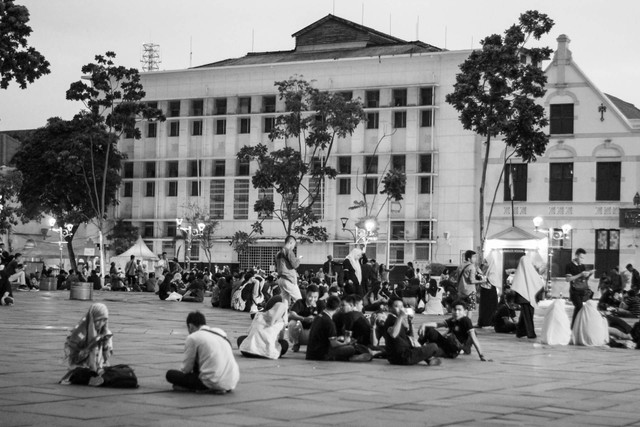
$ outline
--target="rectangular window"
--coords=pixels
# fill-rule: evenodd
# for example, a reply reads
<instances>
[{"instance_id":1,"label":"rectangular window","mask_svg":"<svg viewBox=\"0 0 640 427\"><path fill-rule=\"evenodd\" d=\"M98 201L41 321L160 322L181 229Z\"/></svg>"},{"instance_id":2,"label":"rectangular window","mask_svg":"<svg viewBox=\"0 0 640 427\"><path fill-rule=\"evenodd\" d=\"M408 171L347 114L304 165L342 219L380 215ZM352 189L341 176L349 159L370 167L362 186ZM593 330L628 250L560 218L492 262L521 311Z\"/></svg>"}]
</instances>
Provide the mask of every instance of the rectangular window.
<instances>
[{"instance_id":1,"label":"rectangular window","mask_svg":"<svg viewBox=\"0 0 640 427\"><path fill-rule=\"evenodd\" d=\"M154 237L154 223L152 222L144 222L143 225L142 230L143 236L141 237Z\"/></svg>"},{"instance_id":2,"label":"rectangular window","mask_svg":"<svg viewBox=\"0 0 640 427\"><path fill-rule=\"evenodd\" d=\"M263 112L268 113L272 113L276 111L276 96L263 96L262 101L263 99Z\"/></svg>"},{"instance_id":3,"label":"rectangular window","mask_svg":"<svg viewBox=\"0 0 640 427\"><path fill-rule=\"evenodd\" d=\"M222 135L226 134L226 119L217 119L219 120L215 120L215 134L218 135Z\"/></svg>"},{"instance_id":4,"label":"rectangular window","mask_svg":"<svg viewBox=\"0 0 640 427\"><path fill-rule=\"evenodd\" d=\"M392 155L391 160L391 168L402 172L406 172L406 156L404 155Z\"/></svg>"},{"instance_id":5,"label":"rectangular window","mask_svg":"<svg viewBox=\"0 0 640 427\"><path fill-rule=\"evenodd\" d=\"M392 102L393 102L392 106L397 107L406 106L407 104L407 89L394 89L392 92Z\"/></svg>"},{"instance_id":6,"label":"rectangular window","mask_svg":"<svg viewBox=\"0 0 640 427\"><path fill-rule=\"evenodd\" d=\"M158 102L156 101L149 101L151 102L147 102L146 104L149 108L156 109L158 108Z\"/></svg>"},{"instance_id":7,"label":"rectangular window","mask_svg":"<svg viewBox=\"0 0 640 427\"><path fill-rule=\"evenodd\" d=\"M246 134L250 133L251 119L249 118L241 118L239 122L240 122L239 131L240 134Z\"/></svg>"},{"instance_id":8,"label":"rectangular window","mask_svg":"<svg viewBox=\"0 0 640 427\"><path fill-rule=\"evenodd\" d=\"M258 199L263 200L261 199L266 199L271 201L272 203L274 199L274 193L273 188L268 188L270 189L259 189L258 194ZM261 219L273 219L273 213L270 213L258 212L258 218Z\"/></svg>"},{"instance_id":9,"label":"rectangular window","mask_svg":"<svg viewBox=\"0 0 640 427\"><path fill-rule=\"evenodd\" d=\"M226 164L225 160L214 160L213 163L213 176L219 177L221 176L225 176L226 172L225 167L226 169Z\"/></svg>"},{"instance_id":10,"label":"rectangular window","mask_svg":"<svg viewBox=\"0 0 640 427\"><path fill-rule=\"evenodd\" d=\"M234 187L234 219L248 219L249 207L249 179L239 179L235 180Z\"/></svg>"},{"instance_id":11,"label":"rectangular window","mask_svg":"<svg viewBox=\"0 0 640 427\"><path fill-rule=\"evenodd\" d=\"M378 108L380 104L380 91L378 90L369 90L365 92L366 106L366 108Z\"/></svg>"},{"instance_id":12,"label":"rectangular window","mask_svg":"<svg viewBox=\"0 0 640 427\"><path fill-rule=\"evenodd\" d=\"M275 117L265 117L263 123L263 132L265 133L269 133L274 129L275 125Z\"/></svg>"},{"instance_id":13,"label":"rectangular window","mask_svg":"<svg viewBox=\"0 0 640 427\"><path fill-rule=\"evenodd\" d=\"M177 224L173 221L166 223L166 237L176 237L177 233Z\"/></svg>"},{"instance_id":14,"label":"rectangular window","mask_svg":"<svg viewBox=\"0 0 640 427\"><path fill-rule=\"evenodd\" d=\"M433 113L432 110L422 110L420 113L420 126L423 127L432 127L432 117Z\"/></svg>"},{"instance_id":15,"label":"rectangular window","mask_svg":"<svg viewBox=\"0 0 640 427\"><path fill-rule=\"evenodd\" d=\"M155 138L157 135L157 123L153 122L149 122L151 123L147 123L147 137L150 138Z\"/></svg>"},{"instance_id":16,"label":"rectangular window","mask_svg":"<svg viewBox=\"0 0 640 427\"><path fill-rule=\"evenodd\" d=\"M431 260L432 258L430 252L430 250L431 244L427 243L416 243L415 246L415 259L418 260Z\"/></svg>"},{"instance_id":17,"label":"rectangular window","mask_svg":"<svg viewBox=\"0 0 640 427\"><path fill-rule=\"evenodd\" d=\"M227 114L227 99L225 98L216 98L214 101L214 114L217 115L223 115Z\"/></svg>"},{"instance_id":18,"label":"rectangular window","mask_svg":"<svg viewBox=\"0 0 640 427\"><path fill-rule=\"evenodd\" d=\"M166 164L166 176L169 177L178 177L179 169L179 162L177 161L168 161Z\"/></svg>"},{"instance_id":19,"label":"rectangular window","mask_svg":"<svg viewBox=\"0 0 640 427\"><path fill-rule=\"evenodd\" d=\"M351 174L351 162L352 158L349 156L340 156L342 157L338 157L338 173L341 174Z\"/></svg>"},{"instance_id":20,"label":"rectangular window","mask_svg":"<svg viewBox=\"0 0 640 427\"><path fill-rule=\"evenodd\" d=\"M347 195L351 193L351 179L349 178L339 178L338 181L338 194L341 195Z\"/></svg>"},{"instance_id":21,"label":"rectangular window","mask_svg":"<svg viewBox=\"0 0 640 427\"><path fill-rule=\"evenodd\" d=\"M178 137L179 135L179 127L180 123L178 121L174 121L169 123L170 128L169 135L171 137Z\"/></svg>"},{"instance_id":22,"label":"rectangular window","mask_svg":"<svg viewBox=\"0 0 640 427\"><path fill-rule=\"evenodd\" d=\"M237 161L237 171L236 175L239 176L248 176L250 172L250 161L247 159L240 159L238 160Z\"/></svg>"},{"instance_id":23,"label":"rectangular window","mask_svg":"<svg viewBox=\"0 0 640 427\"><path fill-rule=\"evenodd\" d=\"M123 193L123 197L132 197L132 182L125 182L124 185Z\"/></svg>"},{"instance_id":24,"label":"rectangular window","mask_svg":"<svg viewBox=\"0 0 640 427\"><path fill-rule=\"evenodd\" d=\"M417 238L421 240L432 240L432 232L431 221L418 221L417 225L418 229Z\"/></svg>"},{"instance_id":25,"label":"rectangular window","mask_svg":"<svg viewBox=\"0 0 640 427\"><path fill-rule=\"evenodd\" d=\"M419 157L418 172L421 173L432 173L432 155L430 154L421 154Z\"/></svg>"},{"instance_id":26,"label":"rectangular window","mask_svg":"<svg viewBox=\"0 0 640 427\"><path fill-rule=\"evenodd\" d=\"M372 113L367 113L366 118L366 128L369 129L378 129L379 127L379 114L378 112L374 112Z\"/></svg>"},{"instance_id":27,"label":"rectangular window","mask_svg":"<svg viewBox=\"0 0 640 427\"><path fill-rule=\"evenodd\" d=\"M202 176L202 161L193 160L189 160L189 175L187 176L194 177Z\"/></svg>"},{"instance_id":28,"label":"rectangular window","mask_svg":"<svg viewBox=\"0 0 640 427\"><path fill-rule=\"evenodd\" d=\"M620 201L621 171L621 162L597 162L596 173L596 201Z\"/></svg>"},{"instance_id":29,"label":"rectangular window","mask_svg":"<svg viewBox=\"0 0 640 427\"><path fill-rule=\"evenodd\" d=\"M155 197L155 181L145 182L145 197Z\"/></svg>"},{"instance_id":30,"label":"rectangular window","mask_svg":"<svg viewBox=\"0 0 640 427\"><path fill-rule=\"evenodd\" d=\"M389 264L404 264L404 256L405 252L404 247L404 243L394 243L390 245L390 249Z\"/></svg>"},{"instance_id":31,"label":"rectangular window","mask_svg":"<svg viewBox=\"0 0 640 427\"><path fill-rule=\"evenodd\" d=\"M177 197L178 187L178 182L176 181L168 181L167 184L167 197Z\"/></svg>"},{"instance_id":32,"label":"rectangular window","mask_svg":"<svg viewBox=\"0 0 640 427\"><path fill-rule=\"evenodd\" d=\"M322 219L324 212L324 180L321 178L309 178L309 190L310 194L313 199L313 204L311 207L311 212L316 215L318 219Z\"/></svg>"},{"instance_id":33,"label":"rectangular window","mask_svg":"<svg viewBox=\"0 0 640 427\"><path fill-rule=\"evenodd\" d=\"M156 163L154 162L144 162L144 177L147 178L155 178L156 176Z\"/></svg>"},{"instance_id":34,"label":"rectangular window","mask_svg":"<svg viewBox=\"0 0 640 427\"><path fill-rule=\"evenodd\" d=\"M376 156L365 156L364 159L364 172L368 174L376 174L378 171L378 157Z\"/></svg>"},{"instance_id":35,"label":"rectangular window","mask_svg":"<svg viewBox=\"0 0 640 427\"><path fill-rule=\"evenodd\" d=\"M378 179L376 178L366 178L364 184L365 195L366 194L376 194L378 189Z\"/></svg>"},{"instance_id":36,"label":"rectangular window","mask_svg":"<svg viewBox=\"0 0 640 427\"><path fill-rule=\"evenodd\" d=\"M168 116L171 117L179 117L180 115L180 101L170 101L169 103L169 107Z\"/></svg>"},{"instance_id":37,"label":"rectangular window","mask_svg":"<svg viewBox=\"0 0 640 427\"><path fill-rule=\"evenodd\" d=\"M550 134L574 134L574 104L552 104L550 107Z\"/></svg>"},{"instance_id":38,"label":"rectangular window","mask_svg":"<svg viewBox=\"0 0 640 427\"><path fill-rule=\"evenodd\" d=\"M131 139L135 138L135 129L127 128L124 133L125 136L123 137L126 139Z\"/></svg>"},{"instance_id":39,"label":"rectangular window","mask_svg":"<svg viewBox=\"0 0 640 427\"><path fill-rule=\"evenodd\" d=\"M203 121L201 120L196 120L192 122L192 135L195 136L201 136L203 132Z\"/></svg>"},{"instance_id":40,"label":"rectangular window","mask_svg":"<svg viewBox=\"0 0 640 427\"><path fill-rule=\"evenodd\" d=\"M132 162L126 162L124 163L123 172L123 178L133 178L134 176L134 163Z\"/></svg>"},{"instance_id":41,"label":"rectangular window","mask_svg":"<svg viewBox=\"0 0 640 427\"><path fill-rule=\"evenodd\" d=\"M506 165L504 177L504 201L510 201L513 194L513 201L527 201L527 195L528 164L509 164L511 165Z\"/></svg>"},{"instance_id":42,"label":"rectangular window","mask_svg":"<svg viewBox=\"0 0 640 427\"><path fill-rule=\"evenodd\" d=\"M431 177L429 176L423 176L418 178L419 180L419 194L431 194Z\"/></svg>"},{"instance_id":43,"label":"rectangular window","mask_svg":"<svg viewBox=\"0 0 640 427\"><path fill-rule=\"evenodd\" d=\"M420 105L433 105L433 96L434 92L433 87L428 87L424 88L420 88Z\"/></svg>"},{"instance_id":44,"label":"rectangular window","mask_svg":"<svg viewBox=\"0 0 640 427\"><path fill-rule=\"evenodd\" d=\"M393 127L396 128L406 128L406 111L397 111L393 113Z\"/></svg>"},{"instance_id":45,"label":"rectangular window","mask_svg":"<svg viewBox=\"0 0 640 427\"><path fill-rule=\"evenodd\" d=\"M251 97L240 97L238 100L238 106L237 113L240 114L250 114L251 112Z\"/></svg>"},{"instance_id":46,"label":"rectangular window","mask_svg":"<svg viewBox=\"0 0 640 427\"><path fill-rule=\"evenodd\" d=\"M550 163L549 186L549 201L572 201L573 181L573 163Z\"/></svg>"},{"instance_id":47,"label":"rectangular window","mask_svg":"<svg viewBox=\"0 0 640 427\"><path fill-rule=\"evenodd\" d=\"M200 181L190 181L190 195L193 196L200 196L201 194L201 188L202 186Z\"/></svg>"},{"instance_id":48,"label":"rectangular window","mask_svg":"<svg viewBox=\"0 0 640 427\"><path fill-rule=\"evenodd\" d=\"M403 221L391 221L391 240L400 240L404 239L405 235L405 222Z\"/></svg>"},{"instance_id":49,"label":"rectangular window","mask_svg":"<svg viewBox=\"0 0 640 427\"><path fill-rule=\"evenodd\" d=\"M202 116L204 112L204 103L202 99L198 99L200 100L192 100L191 105L191 116Z\"/></svg>"},{"instance_id":50,"label":"rectangular window","mask_svg":"<svg viewBox=\"0 0 640 427\"><path fill-rule=\"evenodd\" d=\"M194 261L194 262L199 260L200 256L200 242L196 240L192 244L190 254L190 259Z\"/></svg>"},{"instance_id":51,"label":"rectangular window","mask_svg":"<svg viewBox=\"0 0 640 427\"><path fill-rule=\"evenodd\" d=\"M210 215L212 219L224 219L225 187L225 180L212 180L210 186Z\"/></svg>"},{"instance_id":52,"label":"rectangular window","mask_svg":"<svg viewBox=\"0 0 640 427\"><path fill-rule=\"evenodd\" d=\"M352 100L353 96L353 92L351 91L343 91L341 92L337 92L337 95L339 95L344 99L342 100L348 101Z\"/></svg>"},{"instance_id":53,"label":"rectangular window","mask_svg":"<svg viewBox=\"0 0 640 427\"><path fill-rule=\"evenodd\" d=\"M175 242L173 241L163 241L162 244L162 252L166 252L169 259L173 258L175 254Z\"/></svg>"}]
</instances>

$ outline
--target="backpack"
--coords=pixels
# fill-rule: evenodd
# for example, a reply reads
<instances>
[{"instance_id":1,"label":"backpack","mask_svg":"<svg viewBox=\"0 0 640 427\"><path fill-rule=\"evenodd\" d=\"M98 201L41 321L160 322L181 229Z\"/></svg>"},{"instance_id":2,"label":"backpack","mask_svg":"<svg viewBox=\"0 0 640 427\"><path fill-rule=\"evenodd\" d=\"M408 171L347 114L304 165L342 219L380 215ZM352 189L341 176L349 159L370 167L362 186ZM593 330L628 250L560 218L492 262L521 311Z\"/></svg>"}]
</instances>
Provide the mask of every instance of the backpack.
<instances>
[{"instance_id":1,"label":"backpack","mask_svg":"<svg viewBox=\"0 0 640 427\"><path fill-rule=\"evenodd\" d=\"M243 288L247 285L244 285L238 289L232 296L231 301L231 308L238 311L244 311L246 306L246 302L242 297L242 292Z\"/></svg>"},{"instance_id":2,"label":"backpack","mask_svg":"<svg viewBox=\"0 0 640 427\"><path fill-rule=\"evenodd\" d=\"M122 388L138 388L138 380L132 368L129 365L121 364L119 365L104 367L104 373L101 375L104 381L102 385L103 387Z\"/></svg>"}]
</instances>

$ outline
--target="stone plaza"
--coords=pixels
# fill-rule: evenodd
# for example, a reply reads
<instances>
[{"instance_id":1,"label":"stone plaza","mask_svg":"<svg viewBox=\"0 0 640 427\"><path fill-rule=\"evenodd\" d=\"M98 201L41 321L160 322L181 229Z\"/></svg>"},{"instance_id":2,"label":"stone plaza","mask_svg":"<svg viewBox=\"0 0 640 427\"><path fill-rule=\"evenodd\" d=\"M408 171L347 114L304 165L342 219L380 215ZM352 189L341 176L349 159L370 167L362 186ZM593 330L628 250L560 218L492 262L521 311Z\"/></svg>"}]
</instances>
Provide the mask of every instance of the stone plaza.
<instances>
[{"instance_id":1,"label":"stone plaza","mask_svg":"<svg viewBox=\"0 0 640 427\"><path fill-rule=\"evenodd\" d=\"M535 341L496 334L488 328L480 329L478 335L485 355L494 361L490 363L480 362L476 354L443 361L441 366L392 366L382 359L367 363L313 362L304 360L304 352L287 354L280 360L246 359L233 346L241 371L240 382L235 392L225 395L174 392L164 378L166 370L180 367L186 330L185 320L188 312L198 309L206 315L208 324L224 329L233 343L239 335L245 334L250 322L249 314L211 307L207 299L203 304L162 302L153 294L96 292L93 301L106 303L110 311L109 325L114 335L114 353L111 364L129 363L135 370L141 386L137 389L110 389L57 384L67 370L63 360L63 345L68 332L86 312L92 301L71 300L67 291L16 292L16 306L0 308L0 359L0 384L1 426L119 426L324 425L385 426L389 425L532 426L548 425L563 426L603 425L640 426L638 352L624 349L546 346ZM417 315L414 323L437 320L437 316ZM542 326L542 317L535 316L537 330Z\"/></svg>"}]
</instances>

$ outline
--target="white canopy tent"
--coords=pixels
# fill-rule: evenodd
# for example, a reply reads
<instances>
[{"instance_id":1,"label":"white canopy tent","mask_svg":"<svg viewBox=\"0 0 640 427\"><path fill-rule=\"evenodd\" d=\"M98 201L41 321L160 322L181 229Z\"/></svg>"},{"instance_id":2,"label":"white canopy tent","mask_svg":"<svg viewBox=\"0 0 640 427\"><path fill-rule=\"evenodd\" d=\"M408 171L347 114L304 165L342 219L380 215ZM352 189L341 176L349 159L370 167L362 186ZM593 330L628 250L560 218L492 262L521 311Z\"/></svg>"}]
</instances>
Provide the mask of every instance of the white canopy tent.
<instances>
[{"instance_id":1,"label":"white canopy tent","mask_svg":"<svg viewBox=\"0 0 640 427\"><path fill-rule=\"evenodd\" d=\"M115 262L117 267L124 268L132 255L134 255L136 260L140 260L143 264L147 265L147 271L153 271L152 264L150 267L149 262L154 262L159 260L158 256L151 251L140 236L139 237L135 244L125 252L117 256L111 257L110 262Z\"/></svg>"}]
</instances>

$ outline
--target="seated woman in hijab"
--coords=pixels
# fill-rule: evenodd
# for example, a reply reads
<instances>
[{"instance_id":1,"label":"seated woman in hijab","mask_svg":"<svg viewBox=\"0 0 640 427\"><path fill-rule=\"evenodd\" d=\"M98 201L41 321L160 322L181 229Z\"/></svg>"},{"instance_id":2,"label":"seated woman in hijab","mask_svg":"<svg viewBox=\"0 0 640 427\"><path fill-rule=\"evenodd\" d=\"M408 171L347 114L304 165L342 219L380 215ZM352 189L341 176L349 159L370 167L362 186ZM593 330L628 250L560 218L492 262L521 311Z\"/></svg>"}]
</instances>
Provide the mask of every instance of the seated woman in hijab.
<instances>
[{"instance_id":1,"label":"seated woman in hijab","mask_svg":"<svg viewBox=\"0 0 640 427\"><path fill-rule=\"evenodd\" d=\"M550 345L569 345L571 338L571 325L570 320L566 312L565 299L555 299L551 305L549 310L546 315L543 323L541 341L542 343Z\"/></svg>"},{"instance_id":2,"label":"seated woman in hijab","mask_svg":"<svg viewBox=\"0 0 640 427\"><path fill-rule=\"evenodd\" d=\"M167 299L169 295L172 291L171 288L171 284L174 275L171 273L167 273L164 278L164 279L159 286L158 292L157 293L159 297L163 301Z\"/></svg>"},{"instance_id":3,"label":"seated woman in hijab","mask_svg":"<svg viewBox=\"0 0 640 427\"><path fill-rule=\"evenodd\" d=\"M426 292L426 302L424 314L439 315L444 315L443 305L442 303L443 289L440 287L435 279L429 279L429 285Z\"/></svg>"},{"instance_id":4,"label":"seated woman in hijab","mask_svg":"<svg viewBox=\"0 0 640 427\"><path fill-rule=\"evenodd\" d=\"M575 318L572 330L572 340L574 345L593 346L603 346L609 343L609 326L607 321L597 309L597 303L594 299L585 302Z\"/></svg>"},{"instance_id":5,"label":"seated woman in hijab","mask_svg":"<svg viewBox=\"0 0 640 427\"><path fill-rule=\"evenodd\" d=\"M112 341L112 335L108 328L108 309L104 304L96 303L91 305L87 313L67 337L65 345L65 357L69 363L70 370L59 382L73 384L98 386L103 383L102 375L113 350Z\"/></svg>"},{"instance_id":6,"label":"seated woman in hijab","mask_svg":"<svg viewBox=\"0 0 640 427\"><path fill-rule=\"evenodd\" d=\"M526 255L521 257L513 279L512 291L516 292L516 298L515 302L521 306L519 320L516 326L516 336L519 338L526 336L531 339L537 338L535 331L533 318L534 314L534 310L537 306L536 295L544 285L542 279L533 265L530 256Z\"/></svg>"},{"instance_id":7,"label":"seated woman in hijab","mask_svg":"<svg viewBox=\"0 0 640 427\"><path fill-rule=\"evenodd\" d=\"M282 338L287 319L288 305L286 301L279 295L271 298L267 303L264 311L257 312L254 317L247 335L239 337L237 341L238 346L243 356L253 358L260 358L277 359L283 356L288 350L288 342Z\"/></svg>"}]
</instances>

